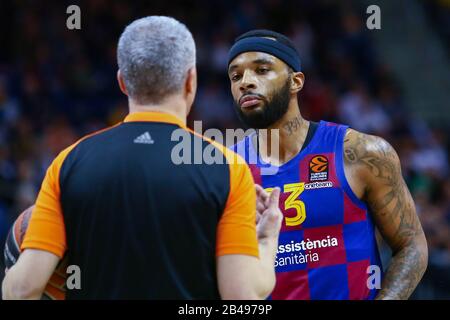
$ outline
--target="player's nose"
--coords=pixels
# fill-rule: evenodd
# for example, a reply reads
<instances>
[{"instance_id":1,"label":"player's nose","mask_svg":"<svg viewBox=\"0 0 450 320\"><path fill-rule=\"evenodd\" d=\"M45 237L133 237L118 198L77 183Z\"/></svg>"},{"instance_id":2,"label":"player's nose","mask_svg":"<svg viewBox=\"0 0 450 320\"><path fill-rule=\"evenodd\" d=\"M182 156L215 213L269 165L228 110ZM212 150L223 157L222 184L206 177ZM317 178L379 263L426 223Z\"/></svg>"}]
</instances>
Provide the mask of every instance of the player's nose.
<instances>
[{"instance_id":1,"label":"player's nose","mask_svg":"<svg viewBox=\"0 0 450 320\"><path fill-rule=\"evenodd\" d=\"M245 71L244 71L240 85L240 90L242 91L246 91L250 89L256 89L256 80L253 73L251 71L247 70Z\"/></svg>"}]
</instances>

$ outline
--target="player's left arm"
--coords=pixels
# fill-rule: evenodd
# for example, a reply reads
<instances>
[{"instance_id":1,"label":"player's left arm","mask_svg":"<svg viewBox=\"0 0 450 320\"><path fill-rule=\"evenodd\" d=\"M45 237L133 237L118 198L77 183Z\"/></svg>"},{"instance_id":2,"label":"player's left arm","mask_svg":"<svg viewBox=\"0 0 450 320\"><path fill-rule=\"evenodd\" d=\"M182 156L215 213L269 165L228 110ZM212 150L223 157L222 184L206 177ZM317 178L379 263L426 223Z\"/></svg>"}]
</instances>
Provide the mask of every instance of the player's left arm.
<instances>
[{"instance_id":1,"label":"player's left arm","mask_svg":"<svg viewBox=\"0 0 450 320\"><path fill-rule=\"evenodd\" d=\"M362 199L367 203L376 224L381 234L390 246L393 252L392 260L387 270L377 299L408 299L420 281L427 267L428 252L426 239L415 209L414 202L402 176L399 157L391 145L379 137L363 134L353 130L348 130L344 144L344 155L346 166L352 168L352 174L357 177L361 188Z\"/></svg>"},{"instance_id":2,"label":"player's left arm","mask_svg":"<svg viewBox=\"0 0 450 320\"><path fill-rule=\"evenodd\" d=\"M59 257L47 251L32 249L26 249L20 256L16 264L7 272L2 285L3 299L5 300L40 299L48 282L56 267L60 259Z\"/></svg>"}]
</instances>

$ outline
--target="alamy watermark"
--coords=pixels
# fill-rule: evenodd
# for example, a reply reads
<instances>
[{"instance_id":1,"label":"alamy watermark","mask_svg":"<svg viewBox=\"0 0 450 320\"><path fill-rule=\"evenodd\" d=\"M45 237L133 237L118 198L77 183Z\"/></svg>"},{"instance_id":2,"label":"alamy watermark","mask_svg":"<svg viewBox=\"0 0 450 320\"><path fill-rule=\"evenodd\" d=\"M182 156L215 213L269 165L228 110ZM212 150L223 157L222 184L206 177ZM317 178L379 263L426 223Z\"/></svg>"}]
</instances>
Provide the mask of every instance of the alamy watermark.
<instances>
[{"instance_id":1,"label":"alamy watermark","mask_svg":"<svg viewBox=\"0 0 450 320\"><path fill-rule=\"evenodd\" d=\"M279 154L280 138L279 129L258 129L260 130L250 129L246 130L240 129L226 129L225 134L218 129L214 128L210 128L203 132L201 121L194 121L194 134L182 128L177 129L172 132L171 141L179 142L173 148L171 152L171 162L177 165L186 164L215 164L234 163L261 164L258 154L258 149L262 143L266 143L265 150L270 150L270 158L275 160L279 159ZM205 144L201 136L213 141L227 148L236 150L233 150L241 156L231 156L225 157L219 146L213 143ZM261 175L273 175L277 173L279 168L276 165L262 164L261 169ZM234 149L233 147L236 143L246 138L248 138L248 143L238 143ZM258 142L257 146L253 145L252 137L257 137Z\"/></svg>"},{"instance_id":2,"label":"alamy watermark","mask_svg":"<svg viewBox=\"0 0 450 320\"><path fill-rule=\"evenodd\" d=\"M81 270L79 266L75 265L69 265L66 270L66 272L68 276L66 280L66 288L69 290L81 290Z\"/></svg>"},{"instance_id":3,"label":"alamy watermark","mask_svg":"<svg viewBox=\"0 0 450 320\"><path fill-rule=\"evenodd\" d=\"M70 30L81 30L81 8L77 5L71 5L66 8L66 13L70 15L66 18L66 27ZM366 12L369 16L366 21L366 25L369 30L381 30L381 8L377 5L371 5L367 7Z\"/></svg>"},{"instance_id":4,"label":"alamy watermark","mask_svg":"<svg viewBox=\"0 0 450 320\"><path fill-rule=\"evenodd\" d=\"M371 5L367 7L366 12L369 16L366 21L366 25L369 30L380 30L381 28L381 10L379 6L377 5Z\"/></svg>"},{"instance_id":5,"label":"alamy watermark","mask_svg":"<svg viewBox=\"0 0 450 320\"><path fill-rule=\"evenodd\" d=\"M66 21L66 27L70 30L80 30L81 28L81 10L79 6L77 5L71 5L67 7L66 12L69 15Z\"/></svg>"},{"instance_id":6,"label":"alamy watermark","mask_svg":"<svg viewBox=\"0 0 450 320\"><path fill-rule=\"evenodd\" d=\"M368 276L366 283L368 290L375 290L373 289L381 290L381 285L382 275L381 268L377 265L368 265L366 272ZM81 290L81 270L79 266L75 265L69 265L66 270L68 276L66 280L66 288L69 290Z\"/></svg>"},{"instance_id":7,"label":"alamy watermark","mask_svg":"<svg viewBox=\"0 0 450 320\"><path fill-rule=\"evenodd\" d=\"M366 271L369 276L366 283L369 290L376 289L381 289L381 281L382 275L381 268L377 265L370 265L367 269Z\"/></svg>"}]
</instances>

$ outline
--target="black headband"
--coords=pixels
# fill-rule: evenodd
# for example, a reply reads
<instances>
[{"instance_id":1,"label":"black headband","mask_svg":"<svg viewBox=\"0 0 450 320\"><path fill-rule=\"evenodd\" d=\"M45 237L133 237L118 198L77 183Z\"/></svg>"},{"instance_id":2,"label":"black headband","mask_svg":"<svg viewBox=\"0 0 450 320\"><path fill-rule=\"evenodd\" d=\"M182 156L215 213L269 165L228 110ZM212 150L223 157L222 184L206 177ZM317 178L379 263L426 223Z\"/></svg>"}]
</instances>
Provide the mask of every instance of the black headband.
<instances>
[{"instance_id":1,"label":"black headband","mask_svg":"<svg viewBox=\"0 0 450 320\"><path fill-rule=\"evenodd\" d=\"M301 67L300 58L296 50L278 41L265 38L257 37L247 37L249 38L244 38L236 42L232 47L229 52L228 59L228 66L234 58L240 54L246 52L255 51L260 52L264 52L272 55L278 58L283 61L288 65L296 72L301 71Z\"/></svg>"}]
</instances>

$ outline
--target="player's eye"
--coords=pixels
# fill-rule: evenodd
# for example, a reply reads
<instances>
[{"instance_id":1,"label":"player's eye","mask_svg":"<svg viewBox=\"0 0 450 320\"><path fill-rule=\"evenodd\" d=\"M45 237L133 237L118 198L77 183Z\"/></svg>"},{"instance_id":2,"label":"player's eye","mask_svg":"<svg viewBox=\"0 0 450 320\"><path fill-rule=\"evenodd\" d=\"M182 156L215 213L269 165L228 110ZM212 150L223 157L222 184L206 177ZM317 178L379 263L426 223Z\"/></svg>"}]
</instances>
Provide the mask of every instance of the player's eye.
<instances>
[{"instance_id":1,"label":"player's eye","mask_svg":"<svg viewBox=\"0 0 450 320\"><path fill-rule=\"evenodd\" d=\"M265 67L261 67L257 69L257 73L260 74L264 74L268 72L269 70L269 69Z\"/></svg>"},{"instance_id":2,"label":"player's eye","mask_svg":"<svg viewBox=\"0 0 450 320\"><path fill-rule=\"evenodd\" d=\"M234 82L239 80L240 79L240 75L238 74L234 74L232 75L231 76L231 81L232 81Z\"/></svg>"}]
</instances>

